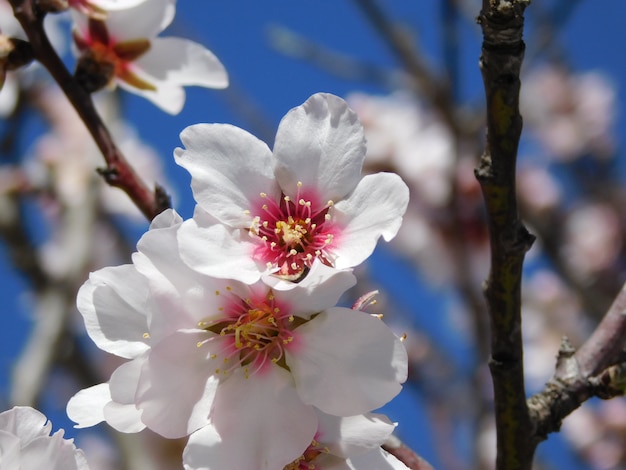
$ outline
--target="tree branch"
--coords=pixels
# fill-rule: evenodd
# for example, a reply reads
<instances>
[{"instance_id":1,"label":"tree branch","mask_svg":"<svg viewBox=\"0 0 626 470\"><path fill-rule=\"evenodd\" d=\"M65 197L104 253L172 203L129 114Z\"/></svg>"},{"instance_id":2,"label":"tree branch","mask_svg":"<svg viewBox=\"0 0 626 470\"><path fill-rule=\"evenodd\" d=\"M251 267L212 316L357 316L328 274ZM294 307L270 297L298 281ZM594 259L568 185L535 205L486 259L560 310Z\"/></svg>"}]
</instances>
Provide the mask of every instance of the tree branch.
<instances>
[{"instance_id":1,"label":"tree branch","mask_svg":"<svg viewBox=\"0 0 626 470\"><path fill-rule=\"evenodd\" d=\"M478 20L482 28L484 38L480 63L486 95L487 113L487 139L486 148L475 174L480 183L488 214L491 250L491 269L485 288L491 325L491 353L490 368L493 381L497 438L497 470L531 470L534 448L531 444L528 430L531 424L526 402L523 369L523 349L521 331L521 279L524 256L534 240L519 219L515 183L517 151L522 128L522 120L519 110L520 71L525 47L522 38L524 21L523 14L529 0L483 0L483 7Z\"/></svg>"},{"instance_id":2,"label":"tree branch","mask_svg":"<svg viewBox=\"0 0 626 470\"><path fill-rule=\"evenodd\" d=\"M544 390L530 398L528 402L532 420L535 445L547 438L548 434L559 430L563 419L588 399L594 396L606 399L624 394L624 371L626 367L626 356L624 349L626 342L626 283L601 322L588 340L576 351L565 338L559 351L555 373Z\"/></svg>"},{"instance_id":3,"label":"tree branch","mask_svg":"<svg viewBox=\"0 0 626 470\"><path fill-rule=\"evenodd\" d=\"M88 93L83 89L69 72L52 46L43 28L43 22L44 14L38 11L33 0L10 0L15 16L22 26L32 46L36 58L50 73L54 79L59 85L85 124L105 159L108 167L98 170L107 183L120 188L125 191L146 217L150 220L165 209L170 207L170 200L164 189L157 184L154 190L150 190L134 171L114 142L107 128L98 114Z\"/></svg>"}]
</instances>

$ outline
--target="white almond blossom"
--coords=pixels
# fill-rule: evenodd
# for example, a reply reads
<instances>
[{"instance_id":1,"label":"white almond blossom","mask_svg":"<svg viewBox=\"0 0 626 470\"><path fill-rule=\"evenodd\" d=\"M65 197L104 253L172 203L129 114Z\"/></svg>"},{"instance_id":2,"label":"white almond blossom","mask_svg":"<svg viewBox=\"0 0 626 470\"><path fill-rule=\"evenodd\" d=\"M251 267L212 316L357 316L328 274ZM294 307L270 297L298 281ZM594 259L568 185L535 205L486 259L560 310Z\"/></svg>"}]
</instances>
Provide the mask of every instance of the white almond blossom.
<instances>
[{"instance_id":1,"label":"white almond blossom","mask_svg":"<svg viewBox=\"0 0 626 470\"><path fill-rule=\"evenodd\" d=\"M363 128L356 115L341 98L329 94L319 93L310 97L304 104L289 111L280 123L272 152L266 144L242 129L227 124L198 124L185 128L180 137L186 149L175 149L176 162L190 171L192 188L199 207L192 220L185 223L180 231L181 253L185 262L198 271L213 276L234 278L248 283L256 282L264 273L272 272L288 279L299 279L318 260L337 269L352 267L361 263L371 254L380 236L388 241L396 235L409 200L408 188L396 174L382 173L360 177L366 150ZM219 244L220 250L196 250L203 245Z\"/></svg>"},{"instance_id":2,"label":"white almond blossom","mask_svg":"<svg viewBox=\"0 0 626 470\"><path fill-rule=\"evenodd\" d=\"M407 356L402 342L375 316L347 308L333 307L344 291L356 282L351 272L314 264L305 279L296 284L271 277L253 285L205 276L187 267L180 258L176 236L183 220L171 210L159 215L139 243L131 265L105 268L93 273L79 291L78 306L91 339L103 350L131 360L113 372L110 382L81 391L68 403L68 414L81 428L105 420L120 431L135 432L147 427L168 438L182 437L210 425L220 438L220 452L242 454L250 463L236 468L254 468L252 462L261 462L268 469L281 468L296 459L314 438L318 423L315 408L336 416L358 415L382 406L398 393L407 373ZM220 247L203 243L189 249L216 250Z\"/></svg>"},{"instance_id":3,"label":"white almond blossom","mask_svg":"<svg viewBox=\"0 0 626 470\"><path fill-rule=\"evenodd\" d=\"M72 439L68 440L63 438L64 432L60 430L50 436L52 425L42 413L30 407L16 406L10 410L0 413L0 468L4 470L32 470L36 469L57 470L88 470L87 462L82 451L76 448Z\"/></svg>"},{"instance_id":4,"label":"white almond blossom","mask_svg":"<svg viewBox=\"0 0 626 470\"><path fill-rule=\"evenodd\" d=\"M383 470L406 469L407 467L396 459L380 449L395 427L386 416L372 413L348 417L339 417L325 414L317 410L318 426L313 440L294 461L285 466L283 470ZM227 468L261 469L266 467L259 463L250 462L247 456L235 449L225 449L221 446L220 437L214 426L206 426L191 436L183 454L183 462L185 470L217 470Z\"/></svg>"},{"instance_id":5,"label":"white almond blossom","mask_svg":"<svg viewBox=\"0 0 626 470\"><path fill-rule=\"evenodd\" d=\"M201 86L211 88L225 88L228 84L227 73L218 58L203 46L189 40L175 37L156 37L159 33L171 23L175 14L175 0L151 0L140 3L132 8L108 11L105 19L90 18L74 11L73 18L75 23L74 38L80 56L77 73L81 71L81 61L86 61L89 72L83 71L81 82L94 80L93 90L100 88L99 81L104 79L104 85L118 85L126 90L144 97L168 113L175 114L181 112L185 99L184 86ZM90 75L95 68L99 72Z\"/></svg>"}]
</instances>

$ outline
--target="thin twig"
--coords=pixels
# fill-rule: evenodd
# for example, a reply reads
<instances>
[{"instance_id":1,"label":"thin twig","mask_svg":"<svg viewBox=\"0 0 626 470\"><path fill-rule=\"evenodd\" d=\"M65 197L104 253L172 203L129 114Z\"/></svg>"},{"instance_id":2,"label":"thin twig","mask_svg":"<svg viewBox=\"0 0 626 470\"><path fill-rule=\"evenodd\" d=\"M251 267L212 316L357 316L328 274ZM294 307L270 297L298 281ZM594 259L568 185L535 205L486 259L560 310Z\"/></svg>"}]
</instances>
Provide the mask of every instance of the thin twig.
<instances>
[{"instance_id":1,"label":"thin twig","mask_svg":"<svg viewBox=\"0 0 626 470\"><path fill-rule=\"evenodd\" d=\"M170 206L169 197L161 186L157 184L154 190L150 190L137 175L113 140L107 128L98 114L88 93L83 89L69 72L52 46L43 28L43 21L44 15L37 11L34 0L10 0L15 15L26 33L34 51L35 57L50 73L54 79L59 85L85 124L105 159L107 167L98 171L107 183L120 188L124 190L146 217L150 220Z\"/></svg>"}]
</instances>

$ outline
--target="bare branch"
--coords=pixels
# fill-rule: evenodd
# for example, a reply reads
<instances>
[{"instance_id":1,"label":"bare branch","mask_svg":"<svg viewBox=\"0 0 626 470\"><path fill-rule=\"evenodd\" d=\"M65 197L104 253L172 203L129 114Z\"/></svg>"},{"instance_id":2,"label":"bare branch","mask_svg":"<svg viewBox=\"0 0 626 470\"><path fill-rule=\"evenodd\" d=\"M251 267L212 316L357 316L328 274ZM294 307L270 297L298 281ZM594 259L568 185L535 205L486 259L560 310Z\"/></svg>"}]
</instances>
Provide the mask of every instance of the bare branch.
<instances>
[{"instance_id":1,"label":"bare branch","mask_svg":"<svg viewBox=\"0 0 626 470\"><path fill-rule=\"evenodd\" d=\"M501 470L531 470L534 450L526 430L530 428L530 419L526 402L523 369L523 350L521 330L521 279L524 256L534 241L519 218L515 186L517 151L523 123L519 110L520 71L525 47L522 38L524 20L523 15L528 0L497 1L484 0L482 10L478 19L483 31L484 38L480 63L485 88L487 108L487 144L479 166L475 172L481 186L488 214L491 245L491 267L485 290L491 322L491 353L490 368L493 380L497 437L497 454L496 469Z\"/></svg>"}]
</instances>

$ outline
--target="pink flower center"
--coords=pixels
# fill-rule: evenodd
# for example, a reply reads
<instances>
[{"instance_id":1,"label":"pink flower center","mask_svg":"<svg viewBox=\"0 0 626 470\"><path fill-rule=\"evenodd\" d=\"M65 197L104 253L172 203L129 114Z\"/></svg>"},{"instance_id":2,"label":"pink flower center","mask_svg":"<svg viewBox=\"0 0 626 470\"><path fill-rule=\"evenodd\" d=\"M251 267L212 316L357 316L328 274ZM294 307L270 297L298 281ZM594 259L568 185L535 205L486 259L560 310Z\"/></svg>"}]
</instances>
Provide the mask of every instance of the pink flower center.
<instances>
[{"instance_id":1,"label":"pink flower center","mask_svg":"<svg viewBox=\"0 0 626 470\"><path fill-rule=\"evenodd\" d=\"M288 306L278 303L270 290L266 296L255 300L249 299L242 299L233 294L230 295L224 307L219 308L223 314L216 320L199 322L198 327L214 333L226 339L221 355L211 354L212 359L221 358L223 364L215 370L216 374L228 375L237 367L242 367L247 377L259 371L272 364L287 368L285 361L285 351L294 340L293 329L302 324L304 320L290 314ZM198 348L217 337L213 336L208 339L198 343ZM216 295L221 295L220 291L216 291Z\"/></svg>"},{"instance_id":2,"label":"pink flower center","mask_svg":"<svg viewBox=\"0 0 626 470\"><path fill-rule=\"evenodd\" d=\"M336 243L338 228L331 220L331 216L329 212L333 206L333 201L328 201L324 206L314 198L308 198L301 194L302 183L299 183L295 202L288 196L281 194L279 201L271 200L265 193L261 193L261 202L250 231L254 235L259 237L263 242L255 251L255 256L263 261L270 267L278 267L278 275L294 280L300 278L310 266L316 257L331 267L333 261L332 250Z\"/></svg>"}]
</instances>

